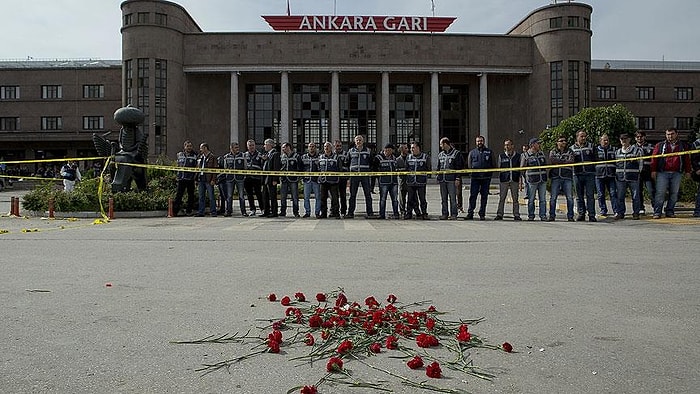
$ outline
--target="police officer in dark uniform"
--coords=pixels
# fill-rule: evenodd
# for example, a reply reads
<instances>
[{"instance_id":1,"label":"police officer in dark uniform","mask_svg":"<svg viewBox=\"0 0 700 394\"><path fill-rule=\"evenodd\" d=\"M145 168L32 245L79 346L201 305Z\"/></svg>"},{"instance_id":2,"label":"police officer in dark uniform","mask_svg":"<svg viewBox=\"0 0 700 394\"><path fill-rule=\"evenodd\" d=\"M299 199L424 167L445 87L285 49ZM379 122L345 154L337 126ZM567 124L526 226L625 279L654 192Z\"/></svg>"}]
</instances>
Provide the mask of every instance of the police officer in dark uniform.
<instances>
[{"instance_id":1,"label":"police officer in dark uniform","mask_svg":"<svg viewBox=\"0 0 700 394\"><path fill-rule=\"evenodd\" d=\"M280 170L280 155L274 147L274 142L271 138L264 141L264 147L265 151L262 156L263 164L263 171L276 173L264 175L262 189L263 202L262 206L263 212L262 216L270 218L274 217L278 217L277 190L277 185L279 181L279 177L277 174Z\"/></svg>"},{"instance_id":2,"label":"police officer in dark uniform","mask_svg":"<svg viewBox=\"0 0 700 394\"><path fill-rule=\"evenodd\" d=\"M340 177L338 185L338 191L340 203L340 212L342 216L346 215L347 211L347 189L348 177ZM335 149L335 153L338 158L341 172L349 172L349 165L348 152L343 150L342 146L342 142L339 140L335 140L334 145Z\"/></svg>"},{"instance_id":3,"label":"police officer in dark uniform","mask_svg":"<svg viewBox=\"0 0 700 394\"><path fill-rule=\"evenodd\" d=\"M349 162L349 170L351 173L356 172L363 173L369 172L371 167L371 151L364 144L364 137L358 134L355 138L355 146L348 150ZM370 176L353 176L350 180L350 197L348 211L344 218L350 219L354 218L354 213L356 205L357 192L360 185L362 185L365 200L367 216L373 216L372 199L370 182Z\"/></svg>"},{"instance_id":4,"label":"police officer in dark uniform","mask_svg":"<svg viewBox=\"0 0 700 394\"><path fill-rule=\"evenodd\" d=\"M476 201L478 196L480 196L480 207L478 212L480 220L485 220L486 209L492 172L472 172L471 175L469 205L465 220L472 220L474 216L474 211L476 208ZM485 146L485 138L480 135L475 138L476 147L469 152L467 162L468 168L473 169L487 169L495 167L494 161L495 157L492 150Z\"/></svg>"},{"instance_id":5,"label":"police officer in dark uniform","mask_svg":"<svg viewBox=\"0 0 700 394\"><path fill-rule=\"evenodd\" d=\"M397 160L393 152L393 144L387 144L381 152L374 157L374 168L383 174L378 176L378 181L380 190L379 213L379 219L386 219L386 205L387 195L391 197L393 216L394 219L399 219L398 195L398 176L394 174L397 170Z\"/></svg>"},{"instance_id":6,"label":"police officer in dark uniform","mask_svg":"<svg viewBox=\"0 0 700 394\"><path fill-rule=\"evenodd\" d=\"M244 182L245 191L248 197L248 201L251 211L250 215L255 217L256 213L255 197L258 201L258 207L261 209L260 216L264 216L262 211L263 207L262 184L262 176L258 175L246 175ZM247 150L244 154L246 161L246 168L249 170L254 170L261 171L263 163L261 154L256 149L256 143L253 139L247 141Z\"/></svg>"},{"instance_id":7,"label":"police officer in dark uniform","mask_svg":"<svg viewBox=\"0 0 700 394\"><path fill-rule=\"evenodd\" d=\"M461 182L457 182L458 174L452 173L439 173L437 176L437 181L440 186L441 204L442 210L440 220L452 219L451 220L457 219L458 214L457 201L457 183L461 186ZM453 147L448 137L443 137L440 141L441 152L438 155L438 171L443 170L459 170L463 169L464 162L461 152Z\"/></svg>"},{"instance_id":8,"label":"police officer in dark uniform","mask_svg":"<svg viewBox=\"0 0 700 394\"><path fill-rule=\"evenodd\" d=\"M177 216L181 208L184 193L187 192L187 204L185 210L186 215L191 215L193 212L195 197L195 184L196 172L192 171L178 171L176 176L177 182L177 187L176 196L173 205L173 215ZM177 154L177 167L197 168L197 154L194 150L191 140L185 140L183 146L183 150Z\"/></svg>"},{"instance_id":9,"label":"police officer in dark uniform","mask_svg":"<svg viewBox=\"0 0 700 394\"><path fill-rule=\"evenodd\" d=\"M321 212L316 218L323 219L327 217L340 219L339 208L339 198L338 188L339 176L335 175L321 175L317 178L321 189L321 204L320 208ZM324 151L319 157L319 172L340 172L340 166L338 158L334 151L334 146L329 142L324 142ZM331 201L330 215L328 215L328 208L327 199L330 193Z\"/></svg>"},{"instance_id":10,"label":"police officer in dark uniform","mask_svg":"<svg viewBox=\"0 0 700 394\"><path fill-rule=\"evenodd\" d=\"M578 214L576 221L584 221L587 214L590 222L596 222L595 203L594 197L595 189L595 171L596 151L592 144L586 141L587 135L586 130L579 130L576 134L576 141L570 148L574 156L574 163L583 163L574 167L574 181L577 198L576 197Z\"/></svg>"},{"instance_id":11,"label":"police officer in dark uniform","mask_svg":"<svg viewBox=\"0 0 700 394\"><path fill-rule=\"evenodd\" d=\"M608 190L611 202L611 208L614 214L618 214L617 191L615 174L616 164L612 162L596 164L596 183L597 197L601 216L608 216L608 211L605 199L605 190ZM610 145L609 136L603 133L600 137L600 143L597 147L596 151L598 161L607 161L614 160L616 149Z\"/></svg>"},{"instance_id":12,"label":"police officer in dark uniform","mask_svg":"<svg viewBox=\"0 0 700 394\"><path fill-rule=\"evenodd\" d=\"M233 174L229 174L225 174L226 178L226 205L225 216L231 216L232 212L232 201L234 188L237 188L240 209L242 216L249 216L245 208L244 183L245 175L239 173ZM240 150L238 141L230 144L230 152L223 156L223 168L231 170L246 170L246 161L243 154Z\"/></svg>"},{"instance_id":13,"label":"police officer in dark uniform","mask_svg":"<svg viewBox=\"0 0 700 394\"><path fill-rule=\"evenodd\" d=\"M281 176L280 199L280 211L279 215L283 217L286 216L287 204L287 195L291 192L293 213L294 217L299 217L298 184L299 176L285 176ZM282 144L282 153L280 157L280 170L283 172L299 172L303 171L303 167L301 159L297 153L293 151L291 143L287 142Z\"/></svg>"},{"instance_id":14,"label":"police officer in dark uniform","mask_svg":"<svg viewBox=\"0 0 700 394\"><path fill-rule=\"evenodd\" d=\"M429 156L425 153L421 152L421 148L419 143L415 141L411 145L411 152L406 159L406 170L414 173L406 175L406 182L408 189L408 200L406 209L405 220L411 219L414 211L417 217L428 221L426 193L427 174L416 174L416 172L421 172L430 171L431 165Z\"/></svg>"}]
</instances>

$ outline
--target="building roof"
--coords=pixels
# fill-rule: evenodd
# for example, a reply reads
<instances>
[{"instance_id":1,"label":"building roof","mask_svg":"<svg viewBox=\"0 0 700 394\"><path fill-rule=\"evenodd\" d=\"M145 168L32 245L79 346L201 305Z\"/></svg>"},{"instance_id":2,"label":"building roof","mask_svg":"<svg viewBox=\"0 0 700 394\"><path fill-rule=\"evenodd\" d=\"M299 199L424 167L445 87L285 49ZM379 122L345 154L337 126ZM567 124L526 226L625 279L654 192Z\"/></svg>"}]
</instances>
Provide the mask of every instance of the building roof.
<instances>
[{"instance_id":1,"label":"building roof","mask_svg":"<svg viewBox=\"0 0 700 394\"><path fill-rule=\"evenodd\" d=\"M37 60L31 59L26 60L0 60L0 69L58 69L62 68L66 69L85 68L101 68L122 67L122 60L116 60L84 59L55 59L51 60L47 59L41 59Z\"/></svg>"},{"instance_id":2,"label":"building roof","mask_svg":"<svg viewBox=\"0 0 700 394\"><path fill-rule=\"evenodd\" d=\"M700 71L700 62L692 61L650 61L628 60L592 60L590 68L598 70L648 70L669 71Z\"/></svg>"}]
</instances>

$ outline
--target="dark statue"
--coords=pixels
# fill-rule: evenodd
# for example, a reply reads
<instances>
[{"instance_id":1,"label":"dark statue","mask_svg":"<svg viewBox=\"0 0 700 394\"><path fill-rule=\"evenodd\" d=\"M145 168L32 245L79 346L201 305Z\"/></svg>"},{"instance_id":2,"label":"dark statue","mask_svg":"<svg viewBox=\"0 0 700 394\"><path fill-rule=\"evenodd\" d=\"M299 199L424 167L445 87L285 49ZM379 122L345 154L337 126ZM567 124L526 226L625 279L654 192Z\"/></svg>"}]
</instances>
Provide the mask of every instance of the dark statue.
<instances>
[{"instance_id":1,"label":"dark statue","mask_svg":"<svg viewBox=\"0 0 700 394\"><path fill-rule=\"evenodd\" d=\"M145 164L148 153L148 134L141 131L138 126L144 122L146 115L139 109L130 105L115 111L114 120L121 125L118 142L110 141L105 138L108 134L101 135L93 134L93 143L99 155L104 156L113 156L116 164L116 170L112 179L112 191L117 192L130 191L133 178L139 191L145 191L147 187L146 172L145 168L119 164L124 163Z\"/></svg>"}]
</instances>

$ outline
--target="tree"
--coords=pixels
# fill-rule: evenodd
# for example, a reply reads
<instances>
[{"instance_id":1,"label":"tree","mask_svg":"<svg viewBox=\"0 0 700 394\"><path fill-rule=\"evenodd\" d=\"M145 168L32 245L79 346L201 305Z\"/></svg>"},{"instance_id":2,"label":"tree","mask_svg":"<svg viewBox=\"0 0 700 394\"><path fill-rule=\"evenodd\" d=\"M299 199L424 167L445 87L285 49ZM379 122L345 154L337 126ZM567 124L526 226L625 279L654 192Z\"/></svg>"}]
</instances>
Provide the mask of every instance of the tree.
<instances>
[{"instance_id":1,"label":"tree","mask_svg":"<svg viewBox=\"0 0 700 394\"><path fill-rule=\"evenodd\" d=\"M578 130L582 129L586 131L590 142L597 143L601 135L607 133L611 141L616 141L621 133L634 133L636 130L634 116L625 106L618 104L605 107L585 108L577 114L564 120L557 126L544 131L539 135L543 142L542 147L544 151L548 151L554 148L559 137L565 137L570 145L575 142L575 135Z\"/></svg>"}]
</instances>

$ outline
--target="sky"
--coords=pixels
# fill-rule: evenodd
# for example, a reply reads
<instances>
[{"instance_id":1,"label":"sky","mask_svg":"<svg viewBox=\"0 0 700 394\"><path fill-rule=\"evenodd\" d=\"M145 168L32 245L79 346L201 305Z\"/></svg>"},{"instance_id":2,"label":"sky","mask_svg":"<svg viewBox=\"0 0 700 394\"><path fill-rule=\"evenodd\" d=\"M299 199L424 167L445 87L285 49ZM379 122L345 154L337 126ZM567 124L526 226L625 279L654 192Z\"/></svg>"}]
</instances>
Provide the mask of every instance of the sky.
<instances>
[{"instance_id":1,"label":"sky","mask_svg":"<svg viewBox=\"0 0 700 394\"><path fill-rule=\"evenodd\" d=\"M121 59L121 0L1 0L0 7L2 18L0 26L0 60L55 59ZM700 0L585 0L593 9L591 23L593 32L592 43L592 58L600 60L641 60L700 61L700 29L696 20L700 14ZM435 15L458 17L446 33L504 34L534 9L553 3L555 0L434 0ZM282 15L286 13L286 0L172 0L187 10L204 32L272 31L260 15ZM315 15L391 15L429 16L433 14L430 0L289 0L292 14Z\"/></svg>"}]
</instances>

